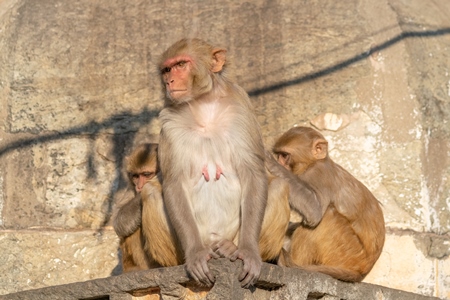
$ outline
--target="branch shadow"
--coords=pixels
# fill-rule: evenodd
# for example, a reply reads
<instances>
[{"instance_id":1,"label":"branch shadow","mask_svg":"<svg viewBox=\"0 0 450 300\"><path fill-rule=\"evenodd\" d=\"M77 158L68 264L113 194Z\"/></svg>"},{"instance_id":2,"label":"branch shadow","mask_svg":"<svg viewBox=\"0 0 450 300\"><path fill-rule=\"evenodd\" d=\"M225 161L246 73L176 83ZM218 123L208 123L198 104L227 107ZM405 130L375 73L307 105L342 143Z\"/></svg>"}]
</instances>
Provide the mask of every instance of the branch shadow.
<instances>
[{"instance_id":1,"label":"branch shadow","mask_svg":"<svg viewBox=\"0 0 450 300\"><path fill-rule=\"evenodd\" d=\"M131 145L139 129L150 124L153 119L158 117L159 110L153 110L145 109L137 114L127 111L111 116L107 119L101 122L92 121L83 125L74 127L64 131L48 134L44 134L34 138L24 138L0 147L0 159L7 154L15 150L52 142L81 136L89 138L92 145L88 151L87 164L88 171L87 178L96 178L99 176L94 157L96 155L94 147L94 142L100 133L112 128L112 149L113 161L115 165L115 175L109 192L106 197L107 201L104 205L106 208L106 214L98 233L102 233L102 229L109 221L112 212L114 195L120 188L126 185L126 180L123 175L123 160L125 153L125 145ZM124 120L126 120L126 128L123 127Z\"/></svg>"},{"instance_id":2,"label":"branch shadow","mask_svg":"<svg viewBox=\"0 0 450 300\"><path fill-rule=\"evenodd\" d=\"M289 80L277 83L269 86L248 91L249 97L256 97L288 87L301 84L333 73L350 66L351 65L367 58L372 54L387 48L405 39L412 38L428 38L441 36L450 34L450 27L444 28L428 31L406 31L379 45L374 46L370 50L358 54L348 59L317 71ZM282 72L282 70L278 70L278 72Z\"/></svg>"}]
</instances>

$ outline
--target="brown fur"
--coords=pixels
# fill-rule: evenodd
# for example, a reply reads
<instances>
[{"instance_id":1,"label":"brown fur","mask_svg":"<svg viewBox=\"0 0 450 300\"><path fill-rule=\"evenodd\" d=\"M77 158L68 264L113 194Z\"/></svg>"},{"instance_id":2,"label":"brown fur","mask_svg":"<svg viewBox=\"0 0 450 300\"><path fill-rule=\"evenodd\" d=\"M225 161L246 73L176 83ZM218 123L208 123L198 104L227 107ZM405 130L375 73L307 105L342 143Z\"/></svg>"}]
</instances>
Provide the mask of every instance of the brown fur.
<instances>
[{"instance_id":1,"label":"brown fur","mask_svg":"<svg viewBox=\"0 0 450 300\"><path fill-rule=\"evenodd\" d=\"M124 273L132 271L146 270L152 267L152 263L147 255L144 250L144 240L142 236L141 228L139 228L133 233L127 237L122 238L120 242L121 255L122 259L122 267Z\"/></svg>"},{"instance_id":2,"label":"brown fur","mask_svg":"<svg viewBox=\"0 0 450 300\"><path fill-rule=\"evenodd\" d=\"M269 173L269 186L267 206L266 206L259 242L259 247L261 255L263 261L268 262L277 260L281 252L283 246L285 233L288 227L290 214L289 199L289 186L287 182L281 178L277 178Z\"/></svg>"},{"instance_id":3,"label":"brown fur","mask_svg":"<svg viewBox=\"0 0 450 300\"><path fill-rule=\"evenodd\" d=\"M314 228L299 226L292 231L290 247L283 254L280 263L289 266L298 266L303 269L322 272L344 281L361 281L372 268L381 253L385 238L385 230L383 214L379 203L369 190L359 181L328 157L327 142L320 133L311 128L303 127L294 127L280 137L276 143L273 150L281 163L313 188L321 202L323 215L322 219L318 226Z\"/></svg>"},{"instance_id":4,"label":"brown fur","mask_svg":"<svg viewBox=\"0 0 450 300\"><path fill-rule=\"evenodd\" d=\"M161 186L158 178L154 178L145 185L141 194L142 196L143 207L142 214L142 229L145 239L145 250L154 261L160 266L166 267L180 265L184 263L183 254L169 221L163 203Z\"/></svg>"},{"instance_id":5,"label":"brown fur","mask_svg":"<svg viewBox=\"0 0 450 300\"><path fill-rule=\"evenodd\" d=\"M157 171L157 144L144 143L138 146L130 155L126 160L126 168L129 184L133 189L135 196L119 207L113 218L113 225L116 232L120 238L120 247L122 254L122 263L124 272L128 272L138 270L143 270L160 266L160 265L145 249L145 245L149 243L144 234L146 230L141 230L142 218L142 203L140 191L142 187L138 187L134 176L145 173L154 174L146 178L146 182L152 181L154 185L160 186L158 179L155 175Z\"/></svg>"}]
</instances>

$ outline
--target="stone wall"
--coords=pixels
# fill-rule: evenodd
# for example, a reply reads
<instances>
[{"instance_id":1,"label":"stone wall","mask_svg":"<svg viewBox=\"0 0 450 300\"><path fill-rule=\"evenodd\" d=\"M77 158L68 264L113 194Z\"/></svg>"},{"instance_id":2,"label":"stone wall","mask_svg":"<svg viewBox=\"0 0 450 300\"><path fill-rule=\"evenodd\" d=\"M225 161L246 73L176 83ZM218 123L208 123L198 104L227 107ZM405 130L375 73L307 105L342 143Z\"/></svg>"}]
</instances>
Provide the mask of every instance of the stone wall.
<instances>
[{"instance_id":1,"label":"stone wall","mask_svg":"<svg viewBox=\"0 0 450 300\"><path fill-rule=\"evenodd\" d=\"M450 263L449 256L450 150L450 8L446 0L428 1L381 0L319 1L190 1L44 0L0 0L0 265L4 266L0 275L0 294L40 287L103 277L120 273L118 243L109 221L115 203L128 195L123 174L123 158L133 143L144 140L156 141L159 130L157 115L162 105L162 94L155 62L166 47L182 37L200 37L228 48L236 80L249 92L262 128L266 146L270 147L276 137L294 125L315 125L330 142L330 156L367 185L383 205L388 232L386 244L380 259L365 281L426 295L450 299Z\"/></svg>"}]
</instances>

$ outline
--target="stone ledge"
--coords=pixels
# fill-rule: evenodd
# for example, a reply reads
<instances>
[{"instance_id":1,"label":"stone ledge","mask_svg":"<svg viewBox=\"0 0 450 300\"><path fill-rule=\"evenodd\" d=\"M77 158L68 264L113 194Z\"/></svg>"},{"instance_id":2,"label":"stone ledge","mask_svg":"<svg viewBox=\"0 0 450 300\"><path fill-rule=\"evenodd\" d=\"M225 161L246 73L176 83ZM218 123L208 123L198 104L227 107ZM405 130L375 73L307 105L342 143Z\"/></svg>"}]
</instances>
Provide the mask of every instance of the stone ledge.
<instances>
[{"instance_id":1,"label":"stone ledge","mask_svg":"<svg viewBox=\"0 0 450 300\"><path fill-rule=\"evenodd\" d=\"M252 289L242 289L236 275L242 270L240 261L233 263L226 259L211 260L209 265L216 278L216 282L213 288L206 294L205 299L259 299L264 300L293 299L304 300L325 299L330 300L334 299L401 300L413 300L440 299L370 284L364 283L345 283L322 274L309 272L292 268L286 268L264 263L259 281ZM67 300L74 299L81 300L94 299L127 300L132 299L131 294L147 294L160 295L162 299L177 299L183 297L187 299L198 299L202 295L196 294L187 295L185 287L190 281L183 266L169 267L129 273L111 277L19 292L1 296L1 300L41 300L62 299Z\"/></svg>"}]
</instances>

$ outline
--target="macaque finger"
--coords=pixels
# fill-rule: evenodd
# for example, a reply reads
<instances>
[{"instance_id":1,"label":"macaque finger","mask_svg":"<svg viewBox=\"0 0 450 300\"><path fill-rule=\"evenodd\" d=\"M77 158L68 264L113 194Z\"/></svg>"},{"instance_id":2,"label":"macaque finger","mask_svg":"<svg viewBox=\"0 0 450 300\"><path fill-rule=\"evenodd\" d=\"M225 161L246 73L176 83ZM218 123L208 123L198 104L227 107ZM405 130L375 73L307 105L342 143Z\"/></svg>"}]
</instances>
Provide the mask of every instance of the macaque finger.
<instances>
[{"instance_id":1,"label":"macaque finger","mask_svg":"<svg viewBox=\"0 0 450 300\"><path fill-rule=\"evenodd\" d=\"M244 263L244 267L243 270L238 277L239 281L241 281L241 286L245 288L247 288L254 284L257 280L259 276L259 269L255 266L253 267L248 264Z\"/></svg>"},{"instance_id":2,"label":"macaque finger","mask_svg":"<svg viewBox=\"0 0 450 300\"><path fill-rule=\"evenodd\" d=\"M215 277L210 271L207 262L212 258L218 258L219 256L210 249L206 248L195 252L195 254L190 256L194 258L186 262L186 269L193 279L207 286L211 286L215 281Z\"/></svg>"},{"instance_id":3,"label":"macaque finger","mask_svg":"<svg viewBox=\"0 0 450 300\"><path fill-rule=\"evenodd\" d=\"M253 252L248 250L243 249L237 251L237 258L243 260L243 268L241 273L239 274L238 279L241 283L241 287L247 288L255 283L259 277L262 265L262 262L259 256L254 254Z\"/></svg>"},{"instance_id":4,"label":"macaque finger","mask_svg":"<svg viewBox=\"0 0 450 300\"><path fill-rule=\"evenodd\" d=\"M213 245L212 250L221 257L226 258L230 258L233 253L235 253L238 248L237 247L232 241L226 240L221 240Z\"/></svg>"}]
</instances>

